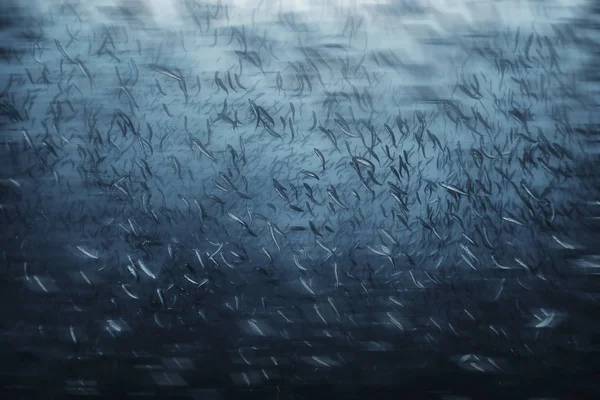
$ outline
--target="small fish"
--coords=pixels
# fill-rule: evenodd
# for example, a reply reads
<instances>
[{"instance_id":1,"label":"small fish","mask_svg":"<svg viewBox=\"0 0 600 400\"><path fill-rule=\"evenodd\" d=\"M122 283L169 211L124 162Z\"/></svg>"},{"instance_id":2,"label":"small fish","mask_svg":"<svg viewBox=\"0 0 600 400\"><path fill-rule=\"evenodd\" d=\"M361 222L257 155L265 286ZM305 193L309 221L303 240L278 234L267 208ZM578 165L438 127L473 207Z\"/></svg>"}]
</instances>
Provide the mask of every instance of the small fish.
<instances>
[{"instance_id":1,"label":"small fish","mask_svg":"<svg viewBox=\"0 0 600 400\"><path fill-rule=\"evenodd\" d=\"M311 296L316 297L316 293L313 290L301 276L299 279L301 284L310 295L311 293Z\"/></svg>"},{"instance_id":2,"label":"small fish","mask_svg":"<svg viewBox=\"0 0 600 400\"><path fill-rule=\"evenodd\" d=\"M452 185L446 184L444 183L440 183L440 187L441 186L448 191L452 193L464 196L468 196L468 193L467 193L463 190Z\"/></svg>"},{"instance_id":3,"label":"small fish","mask_svg":"<svg viewBox=\"0 0 600 400\"><path fill-rule=\"evenodd\" d=\"M298 269L304 272L306 272L309 270L302 266L297 258L296 254L293 254L293 259L294 263Z\"/></svg>"},{"instance_id":4,"label":"small fish","mask_svg":"<svg viewBox=\"0 0 600 400\"><path fill-rule=\"evenodd\" d=\"M301 172L301 173L310 178L317 179L315 180L320 180L319 176L315 173L314 172L302 169Z\"/></svg>"},{"instance_id":5,"label":"small fish","mask_svg":"<svg viewBox=\"0 0 600 400\"><path fill-rule=\"evenodd\" d=\"M156 276L149 270L142 260L138 260L137 265L138 263L139 268L148 276L153 279L156 280Z\"/></svg>"},{"instance_id":6,"label":"small fish","mask_svg":"<svg viewBox=\"0 0 600 400\"><path fill-rule=\"evenodd\" d=\"M571 244L570 244L565 241L558 238L557 236L553 235L552 234L552 239L563 248L569 250L573 250L577 248L577 247Z\"/></svg>"},{"instance_id":7,"label":"small fish","mask_svg":"<svg viewBox=\"0 0 600 400\"><path fill-rule=\"evenodd\" d=\"M349 210L348 207L343 204L339 198L337 193L334 187L332 186L330 186L327 190L327 192L330 197L334 202L336 204L340 207L345 210Z\"/></svg>"},{"instance_id":8,"label":"small fish","mask_svg":"<svg viewBox=\"0 0 600 400\"><path fill-rule=\"evenodd\" d=\"M148 66L154 71L161 74L171 78L179 81L183 80L182 74L178 71L172 70L164 66L156 64L149 64Z\"/></svg>"},{"instance_id":9,"label":"small fish","mask_svg":"<svg viewBox=\"0 0 600 400\"><path fill-rule=\"evenodd\" d=\"M322 171L325 171L326 163L325 158L321 151L319 149L315 148L314 147L314 151L317 156L321 162L322 166Z\"/></svg>"},{"instance_id":10,"label":"small fish","mask_svg":"<svg viewBox=\"0 0 600 400\"><path fill-rule=\"evenodd\" d=\"M253 331L261 336L265 336L264 332L262 331L258 325L257 321L253 319L249 319L248 323ZM247 377L246 379L248 379Z\"/></svg>"},{"instance_id":11,"label":"small fish","mask_svg":"<svg viewBox=\"0 0 600 400\"><path fill-rule=\"evenodd\" d=\"M77 249L83 254L87 257L95 260L99 259L98 255L92 253L81 246L76 246Z\"/></svg>"},{"instance_id":12,"label":"small fish","mask_svg":"<svg viewBox=\"0 0 600 400\"><path fill-rule=\"evenodd\" d=\"M121 284L121 286L123 290L126 294L128 296L133 299L138 300L139 300L139 297L131 292L126 284Z\"/></svg>"},{"instance_id":13,"label":"small fish","mask_svg":"<svg viewBox=\"0 0 600 400\"><path fill-rule=\"evenodd\" d=\"M312 233L316 236L322 237L322 234L318 231L316 227L312 221L309 221L309 226L311 230Z\"/></svg>"}]
</instances>

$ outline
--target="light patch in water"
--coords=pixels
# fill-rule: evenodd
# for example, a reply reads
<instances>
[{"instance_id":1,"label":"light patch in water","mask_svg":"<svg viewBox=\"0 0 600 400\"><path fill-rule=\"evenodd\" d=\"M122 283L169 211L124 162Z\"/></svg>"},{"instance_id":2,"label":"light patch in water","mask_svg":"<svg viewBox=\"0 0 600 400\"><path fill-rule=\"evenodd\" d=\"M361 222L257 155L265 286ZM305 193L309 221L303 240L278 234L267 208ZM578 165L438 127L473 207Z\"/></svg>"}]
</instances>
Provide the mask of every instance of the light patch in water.
<instances>
[{"instance_id":1,"label":"light patch in water","mask_svg":"<svg viewBox=\"0 0 600 400\"><path fill-rule=\"evenodd\" d=\"M416 20L432 24L445 32L452 31L456 24L478 25L489 24L515 27L543 29L539 25L567 20L576 16L590 0L549 0L545 1L529 0L204 0L200 1L190 0L73 0L68 3L88 20L105 23L116 17L107 15L107 10L112 10L116 15L120 10L145 23L165 28L179 27L183 17L187 17L189 13L188 9L190 5L196 10L201 10L208 6L215 12L218 4L227 5L230 22L236 24L251 23L250 14L242 10L255 9L254 21L270 20L281 13L297 12L309 17L311 22L322 23L324 29L337 27L331 20L344 24L349 13L367 16L366 25L377 26L383 29ZM44 15L55 14L64 0L21 0L19 3L30 11L36 9Z\"/></svg>"}]
</instances>

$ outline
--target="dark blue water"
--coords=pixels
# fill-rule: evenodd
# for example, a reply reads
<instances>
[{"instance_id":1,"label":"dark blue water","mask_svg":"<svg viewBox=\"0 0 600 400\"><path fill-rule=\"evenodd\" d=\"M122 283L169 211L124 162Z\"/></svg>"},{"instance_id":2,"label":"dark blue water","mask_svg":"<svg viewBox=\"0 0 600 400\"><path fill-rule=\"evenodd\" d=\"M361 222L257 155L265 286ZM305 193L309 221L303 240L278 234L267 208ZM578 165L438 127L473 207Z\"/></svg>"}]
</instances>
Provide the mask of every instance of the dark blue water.
<instances>
[{"instance_id":1,"label":"dark blue water","mask_svg":"<svg viewBox=\"0 0 600 400\"><path fill-rule=\"evenodd\" d=\"M597 102L597 10L589 3L533 2L388 2L384 3L264 2L253 3L147 2L9 2L3 5L0 98L0 291L1 295L0 386L8 398L66 398L84 396L115 398L428 398L435 399L524 398L583 399L598 393L598 257Z\"/></svg>"}]
</instances>

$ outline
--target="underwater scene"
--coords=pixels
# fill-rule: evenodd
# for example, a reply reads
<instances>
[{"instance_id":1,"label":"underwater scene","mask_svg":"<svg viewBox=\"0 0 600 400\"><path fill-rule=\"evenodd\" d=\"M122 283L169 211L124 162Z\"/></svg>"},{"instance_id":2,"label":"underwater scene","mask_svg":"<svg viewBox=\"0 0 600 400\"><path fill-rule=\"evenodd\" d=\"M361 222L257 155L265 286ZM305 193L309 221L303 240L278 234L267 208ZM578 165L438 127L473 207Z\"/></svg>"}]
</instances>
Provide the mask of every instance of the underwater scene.
<instances>
[{"instance_id":1,"label":"underwater scene","mask_svg":"<svg viewBox=\"0 0 600 400\"><path fill-rule=\"evenodd\" d=\"M600 165L598 161L600 80L600 5L593 1L468 0L5 0L0 8L0 395L6 399L132 398L223 399L583 399L600 397Z\"/></svg>"}]
</instances>

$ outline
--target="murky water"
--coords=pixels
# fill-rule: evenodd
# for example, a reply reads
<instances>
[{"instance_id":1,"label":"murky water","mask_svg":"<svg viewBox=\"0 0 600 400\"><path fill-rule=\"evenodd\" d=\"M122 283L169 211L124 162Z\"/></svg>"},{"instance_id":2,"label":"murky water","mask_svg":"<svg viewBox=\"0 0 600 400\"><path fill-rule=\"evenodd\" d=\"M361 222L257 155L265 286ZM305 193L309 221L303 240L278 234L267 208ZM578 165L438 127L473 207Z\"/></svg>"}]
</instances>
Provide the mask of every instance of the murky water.
<instances>
[{"instance_id":1,"label":"murky water","mask_svg":"<svg viewBox=\"0 0 600 400\"><path fill-rule=\"evenodd\" d=\"M582 398L598 392L595 357L598 350L598 202L596 164L598 115L596 10L585 1L281 1L207 2L157 1L9 2L2 10L2 63L0 86L0 209L2 321L0 384L11 398L72 396L232 398L373 397L375 392L412 398Z\"/></svg>"}]
</instances>

